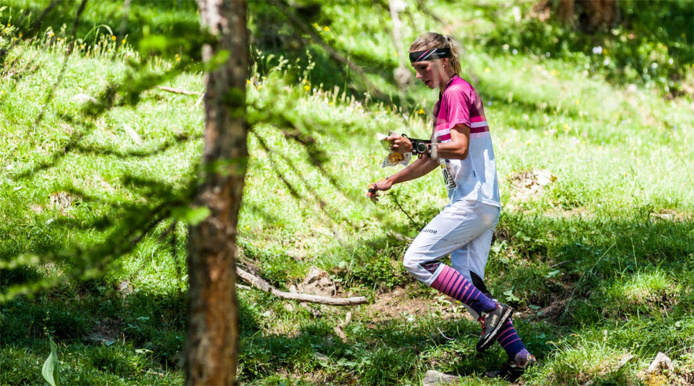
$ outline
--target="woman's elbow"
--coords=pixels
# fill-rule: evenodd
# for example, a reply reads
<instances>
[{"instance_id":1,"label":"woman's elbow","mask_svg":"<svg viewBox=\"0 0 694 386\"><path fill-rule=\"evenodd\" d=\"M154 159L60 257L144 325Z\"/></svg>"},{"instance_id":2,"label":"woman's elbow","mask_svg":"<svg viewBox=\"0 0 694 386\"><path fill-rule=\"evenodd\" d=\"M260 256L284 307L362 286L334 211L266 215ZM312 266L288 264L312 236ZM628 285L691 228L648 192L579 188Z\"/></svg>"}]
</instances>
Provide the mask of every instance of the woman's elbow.
<instances>
[{"instance_id":1,"label":"woman's elbow","mask_svg":"<svg viewBox=\"0 0 694 386\"><path fill-rule=\"evenodd\" d=\"M467 158L468 154L468 149L466 148L462 149L457 149L456 156L457 159L464 160Z\"/></svg>"}]
</instances>

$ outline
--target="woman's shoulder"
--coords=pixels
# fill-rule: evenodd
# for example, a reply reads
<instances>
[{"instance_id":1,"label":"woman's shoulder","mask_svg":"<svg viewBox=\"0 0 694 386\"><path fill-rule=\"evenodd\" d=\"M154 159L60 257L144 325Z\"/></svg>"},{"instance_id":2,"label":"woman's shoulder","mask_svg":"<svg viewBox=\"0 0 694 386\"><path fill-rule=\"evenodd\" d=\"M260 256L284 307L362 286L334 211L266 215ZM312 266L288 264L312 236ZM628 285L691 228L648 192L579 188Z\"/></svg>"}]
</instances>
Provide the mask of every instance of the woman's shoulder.
<instances>
[{"instance_id":1,"label":"woman's shoulder","mask_svg":"<svg viewBox=\"0 0 694 386\"><path fill-rule=\"evenodd\" d=\"M472 85L464 79L458 76L456 76L451 82L447 88L443 91L443 97L447 99L450 98L458 98L462 96L468 98L473 95L475 91Z\"/></svg>"},{"instance_id":2,"label":"woman's shoulder","mask_svg":"<svg viewBox=\"0 0 694 386\"><path fill-rule=\"evenodd\" d=\"M456 75L451 81L450 85L449 86L446 90L456 91L465 90L465 91L474 90L474 87L466 80L461 77Z\"/></svg>"}]
</instances>

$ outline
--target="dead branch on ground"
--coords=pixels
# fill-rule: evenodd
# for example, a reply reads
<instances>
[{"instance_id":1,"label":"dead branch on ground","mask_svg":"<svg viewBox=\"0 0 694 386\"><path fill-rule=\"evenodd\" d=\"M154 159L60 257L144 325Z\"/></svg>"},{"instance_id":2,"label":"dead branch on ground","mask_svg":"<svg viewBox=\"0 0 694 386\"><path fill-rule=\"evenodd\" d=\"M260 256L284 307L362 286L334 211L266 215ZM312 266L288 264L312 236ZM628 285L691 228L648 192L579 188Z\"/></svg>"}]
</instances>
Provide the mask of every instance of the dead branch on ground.
<instances>
[{"instance_id":1,"label":"dead branch on ground","mask_svg":"<svg viewBox=\"0 0 694 386\"><path fill-rule=\"evenodd\" d=\"M243 270L243 269L237 267L236 271L238 275L242 280L256 288L284 299L295 300L306 302L339 306L345 306L363 304L367 303L367 297L335 298L308 294L292 293L282 291L270 285L268 282L261 278Z\"/></svg>"}]
</instances>

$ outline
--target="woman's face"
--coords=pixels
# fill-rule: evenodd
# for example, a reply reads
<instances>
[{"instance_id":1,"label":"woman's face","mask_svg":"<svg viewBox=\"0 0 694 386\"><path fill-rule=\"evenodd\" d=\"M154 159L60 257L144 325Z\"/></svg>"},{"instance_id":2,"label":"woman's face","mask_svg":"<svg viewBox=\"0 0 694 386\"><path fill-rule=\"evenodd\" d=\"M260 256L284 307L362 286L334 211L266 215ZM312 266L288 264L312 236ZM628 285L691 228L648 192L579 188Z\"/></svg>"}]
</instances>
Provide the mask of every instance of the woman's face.
<instances>
[{"instance_id":1,"label":"woman's face","mask_svg":"<svg viewBox=\"0 0 694 386\"><path fill-rule=\"evenodd\" d=\"M447 59L433 59L435 60L430 60L412 63L412 65L416 71L416 78L420 80L431 89L438 88L441 86L445 79L445 73L444 64Z\"/></svg>"}]
</instances>

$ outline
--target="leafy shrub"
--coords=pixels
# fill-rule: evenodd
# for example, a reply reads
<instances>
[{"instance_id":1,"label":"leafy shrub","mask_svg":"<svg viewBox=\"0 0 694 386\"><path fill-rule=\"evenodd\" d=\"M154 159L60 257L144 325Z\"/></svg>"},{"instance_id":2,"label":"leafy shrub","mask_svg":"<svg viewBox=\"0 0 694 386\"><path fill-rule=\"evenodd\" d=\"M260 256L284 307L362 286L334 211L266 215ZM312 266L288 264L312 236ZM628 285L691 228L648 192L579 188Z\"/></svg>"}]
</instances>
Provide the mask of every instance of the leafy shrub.
<instances>
[{"instance_id":1,"label":"leafy shrub","mask_svg":"<svg viewBox=\"0 0 694 386\"><path fill-rule=\"evenodd\" d=\"M91 347L86 350L85 361L92 367L104 371L125 377L133 373L136 373L144 367L143 361L144 357L141 353L137 353L130 345L117 344L110 346L101 346Z\"/></svg>"},{"instance_id":2,"label":"leafy shrub","mask_svg":"<svg viewBox=\"0 0 694 386\"><path fill-rule=\"evenodd\" d=\"M157 335L152 342L145 346L152 351L152 355L162 363L171 368L176 368L179 364L180 354L183 349L184 338L185 336L184 331L179 331L165 330Z\"/></svg>"},{"instance_id":3,"label":"leafy shrub","mask_svg":"<svg viewBox=\"0 0 694 386\"><path fill-rule=\"evenodd\" d=\"M40 375L41 368L38 363L42 363L39 357L32 354L30 350L26 348L17 348L10 346L5 346L0 349L0 384L5 385L17 385L30 384L36 381ZM6 330L3 327L3 332Z\"/></svg>"},{"instance_id":4,"label":"leafy shrub","mask_svg":"<svg viewBox=\"0 0 694 386\"><path fill-rule=\"evenodd\" d=\"M622 19L621 25L611 30L589 35L565 28L552 21L542 21L536 18L527 18L518 23L498 23L496 29L480 38L480 43L485 45L486 49L498 54L514 55L519 52L550 58L557 58L580 65L587 72L600 72L609 80L620 83L633 83L656 84L665 87L665 91L677 91L688 67L694 62L694 50L691 21L694 16L694 9L684 1L657 2L653 3L626 0L619 3Z\"/></svg>"}]
</instances>

